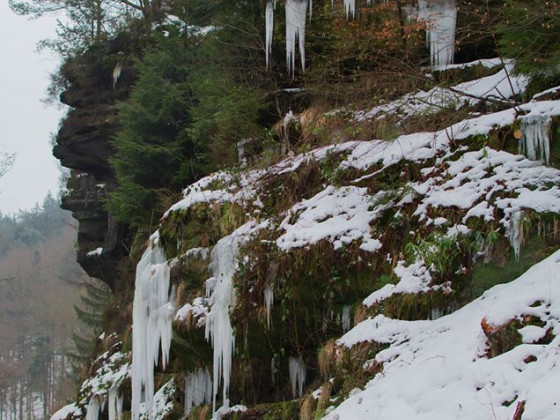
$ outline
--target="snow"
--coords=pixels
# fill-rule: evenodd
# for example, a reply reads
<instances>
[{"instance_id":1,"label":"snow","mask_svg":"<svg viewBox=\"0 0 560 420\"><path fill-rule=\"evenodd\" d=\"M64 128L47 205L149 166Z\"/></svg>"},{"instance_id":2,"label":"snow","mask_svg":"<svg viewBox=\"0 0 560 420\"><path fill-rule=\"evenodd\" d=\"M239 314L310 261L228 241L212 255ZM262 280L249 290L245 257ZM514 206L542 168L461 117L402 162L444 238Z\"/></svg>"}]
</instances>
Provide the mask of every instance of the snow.
<instances>
[{"instance_id":1,"label":"snow","mask_svg":"<svg viewBox=\"0 0 560 420\"><path fill-rule=\"evenodd\" d=\"M200 368L193 372L190 372L185 379L185 416L188 416L193 407L199 406L204 404L208 404L212 402L212 379L207 368Z\"/></svg>"},{"instance_id":2,"label":"snow","mask_svg":"<svg viewBox=\"0 0 560 420\"><path fill-rule=\"evenodd\" d=\"M82 416L82 411L75 402L67 405L63 407L57 411L51 416L50 420L64 420L69 416L78 417Z\"/></svg>"},{"instance_id":3,"label":"snow","mask_svg":"<svg viewBox=\"0 0 560 420\"><path fill-rule=\"evenodd\" d=\"M487 340L481 326L483 318L489 325L497 327L525 315L535 315L558 335L560 331L560 250L547 259L536 265L514 282L498 286L488 291L481 297L456 312L433 321L401 321L380 316L363 321L338 340L338 344L347 348L361 342L372 341L388 344L388 348L376 354L374 361L383 365L383 373L378 373L360 392L350 397L324 418L329 420L392 419L396 418L441 420L481 419L490 418L511 419L519 401L526 401L523 419L557 420L560 395L555 391L560 377L560 367L558 363L560 338L556 336L550 344L531 344L544 333L540 327L526 326L520 330L524 343L505 353L489 359L486 355ZM529 356L533 356L535 361L530 362Z\"/></svg>"},{"instance_id":4,"label":"snow","mask_svg":"<svg viewBox=\"0 0 560 420\"><path fill-rule=\"evenodd\" d=\"M139 419L144 420L163 420L173 407L173 400L176 389L173 379L166 383L154 394L152 405L150 408L146 402L139 405Z\"/></svg>"},{"instance_id":5,"label":"snow","mask_svg":"<svg viewBox=\"0 0 560 420\"><path fill-rule=\"evenodd\" d=\"M132 402L132 418L135 420L139 419L141 398L144 394L144 408L150 417L152 412L154 395L154 368L158 363L160 347L163 369L167 363L172 335L172 322L175 309L173 305L174 298L170 298L169 292L170 268L166 261L165 253L158 241L157 233L151 237L153 244L148 247L137 266L133 310Z\"/></svg>"},{"instance_id":6,"label":"snow","mask_svg":"<svg viewBox=\"0 0 560 420\"><path fill-rule=\"evenodd\" d=\"M513 75L514 61L506 61L503 69L492 75L466 82L460 83L450 88L436 87L426 92L422 91L407 94L392 102L374 107L368 111L358 111L354 113L354 118L358 121L383 118L387 115L394 115L401 118L409 118L415 116L431 114L438 112L442 109L458 109L463 106L467 105L471 107L487 99L502 102L525 91L529 81L528 77L521 75ZM492 62L497 61L493 58Z\"/></svg>"},{"instance_id":7,"label":"snow","mask_svg":"<svg viewBox=\"0 0 560 420\"><path fill-rule=\"evenodd\" d=\"M191 315L196 322L195 327L200 328L206 325L206 319L208 314L209 308L208 300L203 297L197 297L191 303L187 303L179 309L175 315L175 320L180 321L187 321Z\"/></svg>"},{"instance_id":8,"label":"snow","mask_svg":"<svg viewBox=\"0 0 560 420\"><path fill-rule=\"evenodd\" d=\"M406 261L398 261L394 269L394 272L398 279L397 284L388 284L370 294L370 295L362 301L365 306L370 307L394 295L401 294L414 294L427 293L431 291L442 290L447 293L451 291L449 284L437 285L431 285L432 278L429 270L421 259L420 260L410 265L406 265Z\"/></svg>"},{"instance_id":9,"label":"snow","mask_svg":"<svg viewBox=\"0 0 560 420\"><path fill-rule=\"evenodd\" d=\"M303 394L303 388L306 378L306 367L301 355L297 357L289 357L289 375L292 388L292 393L294 398L301 397Z\"/></svg>"},{"instance_id":10,"label":"snow","mask_svg":"<svg viewBox=\"0 0 560 420\"><path fill-rule=\"evenodd\" d=\"M306 19L308 0L286 0L285 10L286 16L286 55L287 69L288 73L293 75L295 72L295 46L297 40L298 41L302 70L305 70L305 31Z\"/></svg>"},{"instance_id":11,"label":"snow","mask_svg":"<svg viewBox=\"0 0 560 420\"><path fill-rule=\"evenodd\" d=\"M99 247L94 250L87 253L88 258L89 257L102 255L103 249L102 247Z\"/></svg>"},{"instance_id":12,"label":"snow","mask_svg":"<svg viewBox=\"0 0 560 420\"><path fill-rule=\"evenodd\" d=\"M317 243L325 238L335 243L335 249L339 248L344 244L348 244L358 239L362 240L362 250L373 251L381 247L380 241L370 236L370 224L384 207L371 205L376 201L367 193L367 189L350 186L339 188L329 186L313 197L296 204L281 223L279 229L285 232L277 239L277 245L284 251ZM291 222L294 215L299 215L295 222Z\"/></svg>"}]
</instances>

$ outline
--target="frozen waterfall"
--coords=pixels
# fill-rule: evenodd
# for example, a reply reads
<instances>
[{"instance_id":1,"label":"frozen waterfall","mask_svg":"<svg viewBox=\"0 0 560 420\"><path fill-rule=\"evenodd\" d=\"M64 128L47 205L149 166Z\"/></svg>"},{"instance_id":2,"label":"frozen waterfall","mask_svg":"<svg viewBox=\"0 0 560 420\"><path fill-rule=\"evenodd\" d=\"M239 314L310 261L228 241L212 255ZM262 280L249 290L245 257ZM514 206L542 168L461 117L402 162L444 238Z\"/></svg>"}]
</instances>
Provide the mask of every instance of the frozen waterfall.
<instances>
[{"instance_id":1,"label":"frozen waterfall","mask_svg":"<svg viewBox=\"0 0 560 420\"><path fill-rule=\"evenodd\" d=\"M138 420L140 413L140 405L144 396L145 408L146 412L151 416L154 396L154 367L158 363L160 347L161 346L162 361L163 367L167 364L172 336L172 320L175 309L169 295L170 273L170 268L166 261L165 252L158 242L158 237L156 233L151 239L155 243L146 250L137 266L136 273L134 301L133 305L132 370L132 398L131 407L133 420Z\"/></svg>"},{"instance_id":2,"label":"frozen waterfall","mask_svg":"<svg viewBox=\"0 0 560 420\"><path fill-rule=\"evenodd\" d=\"M213 412L216 412L216 399L220 382L223 381L222 389L223 393L223 407L229 407L228 397L235 338L229 315L230 306L233 306L233 278L236 267L239 237L233 234L221 239L215 246L211 254L210 272L213 276L206 284L208 296L211 307L206 320L206 339L211 342L213 349L213 402Z\"/></svg>"}]
</instances>

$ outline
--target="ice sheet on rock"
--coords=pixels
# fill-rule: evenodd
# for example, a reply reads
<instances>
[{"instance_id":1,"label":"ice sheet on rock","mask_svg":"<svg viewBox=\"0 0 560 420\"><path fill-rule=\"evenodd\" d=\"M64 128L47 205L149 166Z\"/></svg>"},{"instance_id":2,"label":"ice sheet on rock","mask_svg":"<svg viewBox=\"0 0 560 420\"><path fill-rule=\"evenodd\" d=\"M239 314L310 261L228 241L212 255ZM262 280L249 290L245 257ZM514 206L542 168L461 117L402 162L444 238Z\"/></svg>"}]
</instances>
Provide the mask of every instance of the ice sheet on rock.
<instances>
[{"instance_id":1,"label":"ice sheet on rock","mask_svg":"<svg viewBox=\"0 0 560 420\"><path fill-rule=\"evenodd\" d=\"M372 198L368 193L366 188L360 188L351 186L338 188L329 186L313 197L296 204L281 223L279 229L285 232L277 239L277 245L283 250L301 247L316 243L323 239L327 239L335 244L335 249L357 240L362 240L362 250L373 251L381 247L381 243L370 235L370 224L387 205L374 206L377 197ZM297 217L295 222L291 222L295 214Z\"/></svg>"},{"instance_id":2,"label":"ice sheet on rock","mask_svg":"<svg viewBox=\"0 0 560 420\"><path fill-rule=\"evenodd\" d=\"M401 321L379 316L359 323L338 341L339 345L349 347L364 341L375 341L389 346L375 355L375 362L383 365L383 372L376 375L361 391L350 397L324 418L330 420L348 420L374 418L381 420L404 418L415 420L465 420L491 418L512 419L518 401L526 401L523 417L529 419L552 420L557 419L560 396L555 390L560 379L560 367L558 363L560 338L556 336L549 345L522 344L512 350L490 359L486 358L487 340L480 324L484 317L489 325L499 326L527 314L538 317L557 334L560 333L560 250L512 282L494 287L481 297L452 314L433 321ZM526 342L537 337L542 333L532 328L521 330Z\"/></svg>"}]
</instances>

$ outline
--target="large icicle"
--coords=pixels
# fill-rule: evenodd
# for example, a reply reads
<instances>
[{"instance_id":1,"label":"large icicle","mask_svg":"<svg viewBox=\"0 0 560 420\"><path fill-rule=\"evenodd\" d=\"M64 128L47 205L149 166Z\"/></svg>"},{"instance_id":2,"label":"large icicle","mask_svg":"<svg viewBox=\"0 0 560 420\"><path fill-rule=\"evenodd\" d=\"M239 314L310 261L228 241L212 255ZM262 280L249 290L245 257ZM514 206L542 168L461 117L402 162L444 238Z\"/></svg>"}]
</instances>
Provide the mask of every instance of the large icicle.
<instances>
[{"instance_id":1,"label":"large icicle","mask_svg":"<svg viewBox=\"0 0 560 420\"><path fill-rule=\"evenodd\" d=\"M523 154L530 159L548 163L550 154L550 135L552 120L551 116L541 115L530 115L521 118L521 131L522 135L519 141L519 153Z\"/></svg>"},{"instance_id":2,"label":"large icicle","mask_svg":"<svg viewBox=\"0 0 560 420\"><path fill-rule=\"evenodd\" d=\"M267 324L267 328L270 328L271 314L271 310L273 305L274 299L274 286L271 284L266 283L264 290L264 300L266 311Z\"/></svg>"},{"instance_id":3,"label":"large icicle","mask_svg":"<svg viewBox=\"0 0 560 420\"><path fill-rule=\"evenodd\" d=\"M356 0L344 0L344 5L347 19L348 18L349 18L351 14L354 19L355 15L355 10Z\"/></svg>"},{"instance_id":4,"label":"large icicle","mask_svg":"<svg viewBox=\"0 0 560 420\"><path fill-rule=\"evenodd\" d=\"M343 331L344 333L348 331L350 329L351 325L351 308L348 304L343 307L342 316L342 325Z\"/></svg>"},{"instance_id":5,"label":"large icicle","mask_svg":"<svg viewBox=\"0 0 560 420\"><path fill-rule=\"evenodd\" d=\"M431 65L436 66L452 64L455 50L455 38L457 14L457 8L454 0L418 0L418 19L427 23L428 27L426 31L427 42L430 49Z\"/></svg>"},{"instance_id":6,"label":"large icicle","mask_svg":"<svg viewBox=\"0 0 560 420\"><path fill-rule=\"evenodd\" d=\"M108 393L108 414L109 420L121 420L122 416L122 401L123 403L122 397L118 397L118 390L116 387L112 387Z\"/></svg>"},{"instance_id":7,"label":"large icicle","mask_svg":"<svg viewBox=\"0 0 560 420\"><path fill-rule=\"evenodd\" d=\"M299 396L300 398L303 394L303 386L305 382L306 378L306 371L305 364L303 360L301 355L297 357L289 357L289 373L293 396L295 398Z\"/></svg>"},{"instance_id":8,"label":"large icicle","mask_svg":"<svg viewBox=\"0 0 560 420\"><path fill-rule=\"evenodd\" d=\"M221 239L215 246L211 255L210 271L214 277L207 281L207 293L211 307L207 317L205 336L211 342L213 349L213 412L216 412L216 399L220 382L223 381L223 407L230 407L228 398L232 361L235 339L229 316L229 309L233 304L233 277L236 267L239 237L233 234Z\"/></svg>"},{"instance_id":9,"label":"large icicle","mask_svg":"<svg viewBox=\"0 0 560 420\"><path fill-rule=\"evenodd\" d=\"M133 420L138 420L140 413L140 404L144 395L146 413L151 416L154 394L154 367L158 362L160 346L161 346L163 368L165 368L168 358L172 335L172 322L174 310L172 299L169 294L170 271L163 248L159 246L157 234L151 238L155 244L147 249L138 265L136 270L135 291L133 307L132 398L131 407Z\"/></svg>"},{"instance_id":10,"label":"large icicle","mask_svg":"<svg viewBox=\"0 0 560 420\"><path fill-rule=\"evenodd\" d=\"M273 34L274 16L274 12L275 0L267 0L266 4L265 15L265 29L266 27L265 35L266 43L265 41L266 47L266 67L269 68L269 58L271 53Z\"/></svg>"},{"instance_id":11,"label":"large icicle","mask_svg":"<svg viewBox=\"0 0 560 420\"><path fill-rule=\"evenodd\" d=\"M516 261L520 260L519 259L521 247L523 240L523 232L522 215L522 211L516 211L511 214L510 224L507 230L507 235L511 245L514 251Z\"/></svg>"},{"instance_id":12,"label":"large icicle","mask_svg":"<svg viewBox=\"0 0 560 420\"><path fill-rule=\"evenodd\" d=\"M207 368L201 368L188 374L185 380L185 416L188 416L192 409L194 407L210 403L212 400L212 380L209 372Z\"/></svg>"},{"instance_id":13,"label":"large icicle","mask_svg":"<svg viewBox=\"0 0 560 420\"><path fill-rule=\"evenodd\" d=\"M285 10L286 16L286 57L288 73L293 75L295 72L295 46L296 40L298 41L301 61L302 70L305 70L305 29L308 0L286 0Z\"/></svg>"},{"instance_id":14,"label":"large icicle","mask_svg":"<svg viewBox=\"0 0 560 420\"><path fill-rule=\"evenodd\" d=\"M99 400L97 395L93 395L89 401L87 408L86 420L98 420L100 411L100 405Z\"/></svg>"}]
</instances>

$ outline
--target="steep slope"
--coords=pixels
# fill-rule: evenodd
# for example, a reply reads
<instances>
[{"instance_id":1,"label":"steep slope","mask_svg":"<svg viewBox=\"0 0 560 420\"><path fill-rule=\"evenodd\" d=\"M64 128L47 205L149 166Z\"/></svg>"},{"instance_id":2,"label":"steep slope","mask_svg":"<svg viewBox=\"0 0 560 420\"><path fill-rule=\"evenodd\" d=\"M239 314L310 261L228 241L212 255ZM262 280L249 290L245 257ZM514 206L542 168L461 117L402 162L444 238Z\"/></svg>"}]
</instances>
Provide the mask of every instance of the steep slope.
<instances>
[{"instance_id":1,"label":"steep slope","mask_svg":"<svg viewBox=\"0 0 560 420\"><path fill-rule=\"evenodd\" d=\"M183 199L169 208L137 268L130 369L119 343L99 360L102 379L83 386L77 409L95 418L107 398L112 407L124 391L124 408L131 404L132 418L194 418L210 416L229 418L313 418L327 413L327 419L394 418L405 410L407 418L484 418L489 415L504 416L525 408L527 418L555 418L555 396L537 391L559 377L553 367L557 317L554 298L560 231L557 216L560 211L560 171L546 164L558 162L556 122L560 114L560 101L531 101L509 109L506 98L499 111L473 116L434 132L410 133L391 140L349 141L320 148L263 168L217 172L186 188ZM529 255L533 261L554 254L515 282L493 289L464 307L489 285L512 280L509 270ZM506 76L498 76L482 91L480 101ZM127 393L126 376L131 378L132 398ZM523 89L523 79L507 82ZM387 117L401 106L383 111ZM414 118L415 110L400 119ZM119 418L115 407L109 418Z\"/></svg>"}]
</instances>

